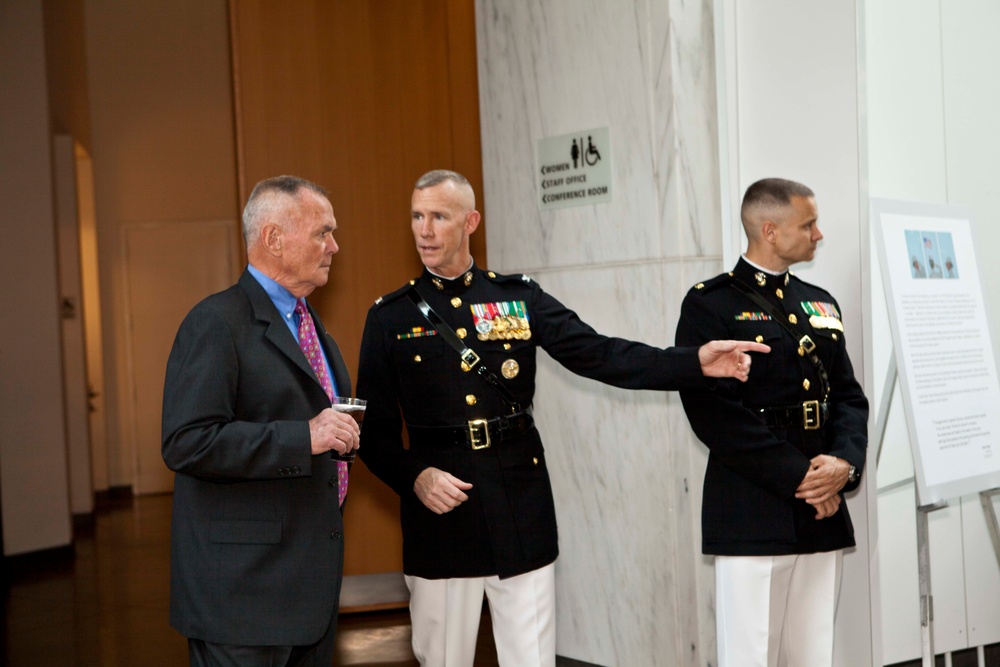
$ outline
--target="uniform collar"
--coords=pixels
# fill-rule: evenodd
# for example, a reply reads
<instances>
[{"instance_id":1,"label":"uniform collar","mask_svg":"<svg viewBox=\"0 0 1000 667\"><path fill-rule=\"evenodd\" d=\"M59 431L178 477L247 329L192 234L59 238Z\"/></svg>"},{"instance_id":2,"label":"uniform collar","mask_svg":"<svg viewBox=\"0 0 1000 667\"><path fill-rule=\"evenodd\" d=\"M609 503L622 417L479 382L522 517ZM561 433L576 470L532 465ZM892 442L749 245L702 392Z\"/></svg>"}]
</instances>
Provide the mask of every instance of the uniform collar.
<instances>
[{"instance_id":1,"label":"uniform collar","mask_svg":"<svg viewBox=\"0 0 1000 667\"><path fill-rule=\"evenodd\" d=\"M783 294L790 280L790 273L786 271L779 274L774 274L752 264L745 257L741 257L733 272L734 277L757 290L765 293L776 294L779 299L783 299Z\"/></svg>"},{"instance_id":2,"label":"uniform collar","mask_svg":"<svg viewBox=\"0 0 1000 667\"><path fill-rule=\"evenodd\" d=\"M474 261L467 271L452 279L444 278L438 276L434 274L425 267L420 279L420 283L428 285L436 292L440 292L449 295L455 295L463 293L477 280L481 279L480 272Z\"/></svg>"}]
</instances>

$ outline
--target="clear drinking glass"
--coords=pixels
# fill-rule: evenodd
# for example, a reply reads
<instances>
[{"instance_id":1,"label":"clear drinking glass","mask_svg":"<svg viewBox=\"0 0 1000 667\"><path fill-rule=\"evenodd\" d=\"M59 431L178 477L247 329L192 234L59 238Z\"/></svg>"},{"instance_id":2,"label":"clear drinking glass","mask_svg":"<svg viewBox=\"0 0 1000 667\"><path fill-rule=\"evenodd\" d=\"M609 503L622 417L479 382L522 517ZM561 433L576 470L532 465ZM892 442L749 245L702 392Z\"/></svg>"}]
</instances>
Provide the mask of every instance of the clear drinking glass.
<instances>
[{"instance_id":1,"label":"clear drinking glass","mask_svg":"<svg viewBox=\"0 0 1000 667\"><path fill-rule=\"evenodd\" d=\"M332 400L332 408L336 411L345 413L352 417L360 426L363 422L366 406L366 400L357 398L336 396ZM335 450L331 450L331 458L335 460L350 462L354 462L356 449L346 454L341 454Z\"/></svg>"}]
</instances>

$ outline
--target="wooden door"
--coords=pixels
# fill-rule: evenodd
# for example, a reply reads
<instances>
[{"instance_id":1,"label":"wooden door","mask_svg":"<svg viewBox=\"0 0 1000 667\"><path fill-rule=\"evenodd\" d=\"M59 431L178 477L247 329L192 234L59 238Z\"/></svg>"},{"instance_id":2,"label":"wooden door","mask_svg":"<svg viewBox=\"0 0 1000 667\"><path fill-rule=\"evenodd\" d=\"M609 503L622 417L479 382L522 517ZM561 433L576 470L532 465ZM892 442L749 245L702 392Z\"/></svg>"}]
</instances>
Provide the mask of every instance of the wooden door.
<instances>
[{"instance_id":1,"label":"wooden door","mask_svg":"<svg viewBox=\"0 0 1000 667\"><path fill-rule=\"evenodd\" d=\"M126 313L128 328L127 349L129 388L128 402L131 408L133 430L134 490L137 494L168 492L173 489L173 475L161 458L161 412L166 362L177 330L185 315L200 299L231 286L236 272L235 220L215 220L190 222L172 222L126 225L124 229L125 240L127 294Z\"/></svg>"}]
</instances>

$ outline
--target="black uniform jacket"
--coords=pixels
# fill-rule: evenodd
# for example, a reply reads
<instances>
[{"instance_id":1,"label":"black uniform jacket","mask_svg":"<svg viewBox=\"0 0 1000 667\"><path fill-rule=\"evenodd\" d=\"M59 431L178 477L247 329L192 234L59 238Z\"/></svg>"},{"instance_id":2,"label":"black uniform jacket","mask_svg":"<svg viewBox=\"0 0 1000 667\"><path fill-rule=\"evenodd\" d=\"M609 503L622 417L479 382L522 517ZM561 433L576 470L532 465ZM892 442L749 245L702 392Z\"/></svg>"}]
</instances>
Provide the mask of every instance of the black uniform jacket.
<instances>
[{"instance_id":1,"label":"black uniform jacket","mask_svg":"<svg viewBox=\"0 0 1000 667\"><path fill-rule=\"evenodd\" d=\"M220 643L243 645L308 645L322 638L338 605L343 559L342 517L338 506L337 467L328 455L312 456L308 421L331 403L273 302L255 278L245 271L238 284L197 304L181 324L168 360L163 404L163 459L175 473L171 539L171 624L184 636ZM335 342L312 311L318 335L327 354L340 393L350 394L350 378Z\"/></svg>"},{"instance_id":2,"label":"black uniform jacket","mask_svg":"<svg viewBox=\"0 0 1000 667\"><path fill-rule=\"evenodd\" d=\"M360 354L358 396L368 401L359 454L372 471L400 495L405 573L426 578L517 575L553 562L558 553L555 512L542 441L533 427L519 437L477 451L455 444L414 443L412 428L410 449L403 449L401 424L418 427L464 426L469 420L497 418L508 412L499 393L474 372L463 371L459 354L437 333L406 294L409 285L378 300L368 313ZM707 386L694 348L664 350L634 342L600 335L526 276L500 275L474 268L454 280L440 280L426 272L414 283L428 303L468 344L525 409L531 405L535 389L536 350L539 346L574 373L620 387L654 389ZM440 516L423 506L412 488L417 475L431 465L472 484L468 501ZM480 341L478 334L489 329L494 338Z\"/></svg>"},{"instance_id":3,"label":"black uniform jacket","mask_svg":"<svg viewBox=\"0 0 1000 667\"><path fill-rule=\"evenodd\" d=\"M678 345L697 345L712 339L758 340L772 347L770 354L754 354L748 382L720 381L714 391L682 390L681 399L694 431L710 450L704 486L702 520L704 553L727 555L775 555L829 551L854 545L853 530L845 501L834 516L816 521L814 508L793 496L808 470L810 459L821 453L843 458L862 471L867 443L868 403L856 378L847 352L839 306L828 292L787 273L775 276L758 271L741 258L734 271L693 287L684 300L676 335ZM734 287L737 279L765 297L802 334L810 337L829 378L828 415L820 428L807 430L801 422L766 426L759 408L789 407L789 416L798 415L804 401L823 401L823 382L807 355L799 355L799 343L761 307Z\"/></svg>"}]
</instances>

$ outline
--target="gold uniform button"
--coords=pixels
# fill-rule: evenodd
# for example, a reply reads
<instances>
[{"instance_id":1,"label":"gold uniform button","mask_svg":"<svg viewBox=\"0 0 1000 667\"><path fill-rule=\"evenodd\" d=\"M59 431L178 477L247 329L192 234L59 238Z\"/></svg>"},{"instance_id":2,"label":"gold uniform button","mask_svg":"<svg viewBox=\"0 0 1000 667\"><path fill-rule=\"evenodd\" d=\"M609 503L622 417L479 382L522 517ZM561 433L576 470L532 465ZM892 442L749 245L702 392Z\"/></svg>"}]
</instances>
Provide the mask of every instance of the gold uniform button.
<instances>
[{"instance_id":1,"label":"gold uniform button","mask_svg":"<svg viewBox=\"0 0 1000 667\"><path fill-rule=\"evenodd\" d=\"M802 385L804 390L808 391L810 387L810 381L806 378L805 380L804 378Z\"/></svg>"},{"instance_id":2,"label":"gold uniform button","mask_svg":"<svg viewBox=\"0 0 1000 667\"><path fill-rule=\"evenodd\" d=\"M699 283L695 285L695 289L697 289L699 290L704 288L704 283Z\"/></svg>"},{"instance_id":3,"label":"gold uniform button","mask_svg":"<svg viewBox=\"0 0 1000 667\"><path fill-rule=\"evenodd\" d=\"M462 301L459 297L455 297L451 299L451 304L454 308L458 308L462 305Z\"/></svg>"},{"instance_id":4,"label":"gold uniform button","mask_svg":"<svg viewBox=\"0 0 1000 667\"><path fill-rule=\"evenodd\" d=\"M537 466L539 461L537 457L533 457L533 464Z\"/></svg>"},{"instance_id":5,"label":"gold uniform button","mask_svg":"<svg viewBox=\"0 0 1000 667\"><path fill-rule=\"evenodd\" d=\"M763 343L764 338L763 337L762 335L758 335L755 337L755 341L758 343Z\"/></svg>"},{"instance_id":6,"label":"gold uniform button","mask_svg":"<svg viewBox=\"0 0 1000 667\"><path fill-rule=\"evenodd\" d=\"M471 370L471 366L466 362L464 360L459 363L463 372L468 372Z\"/></svg>"},{"instance_id":7,"label":"gold uniform button","mask_svg":"<svg viewBox=\"0 0 1000 667\"><path fill-rule=\"evenodd\" d=\"M466 338L467 334L467 330L464 328L459 327L461 328L456 329L456 335L461 339L462 339Z\"/></svg>"},{"instance_id":8,"label":"gold uniform button","mask_svg":"<svg viewBox=\"0 0 1000 667\"><path fill-rule=\"evenodd\" d=\"M496 278L496 275L493 271L489 271L487 275L491 278Z\"/></svg>"},{"instance_id":9,"label":"gold uniform button","mask_svg":"<svg viewBox=\"0 0 1000 667\"><path fill-rule=\"evenodd\" d=\"M466 403L470 406L474 406L477 402L477 397L474 395L470 394L465 397Z\"/></svg>"},{"instance_id":10,"label":"gold uniform button","mask_svg":"<svg viewBox=\"0 0 1000 667\"><path fill-rule=\"evenodd\" d=\"M796 315L793 313L789 315L789 321L792 325L797 324L797 319Z\"/></svg>"},{"instance_id":11,"label":"gold uniform button","mask_svg":"<svg viewBox=\"0 0 1000 667\"><path fill-rule=\"evenodd\" d=\"M838 336L837 333L832 333L832 339L834 340L838 340Z\"/></svg>"},{"instance_id":12,"label":"gold uniform button","mask_svg":"<svg viewBox=\"0 0 1000 667\"><path fill-rule=\"evenodd\" d=\"M783 299L783 293L782 289L778 288L776 290L776 294L779 299Z\"/></svg>"},{"instance_id":13,"label":"gold uniform button","mask_svg":"<svg viewBox=\"0 0 1000 667\"><path fill-rule=\"evenodd\" d=\"M804 356L805 354L805 350L803 347L799 346L797 351L798 351L799 356Z\"/></svg>"},{"instance_id":14,"label":"gold uniform button","mask_svg":"<svg viewBox=\"0 0 1000 667\"><path fill-rule=\"evenodd\" d=\"M504 350L508 350L511 349L511 344L509 343L504 343L503 346Z\"/></svg>"},{"instance_id":15,"label":"gold uniform button","mask_svg":"<svg viewBox=\"0 0 1000 667\"><path fill-rule=\"evenodd\" d=\"M422 357L418 354L413 357L413 361L416 363L418 363L422 362Z\"/></svg>"},{"instance_id":16,"label":"gold uniform button","mask_svg":"<svg viewBox=\"0 0 1000 667\"><path fill-rule=\"evenodd\" d=\"M507 379L513 379L519 374L519 366L518 362L512 359L507 359L502 363L501 370L502 375Z\"/></svg>"}]
</instances>

